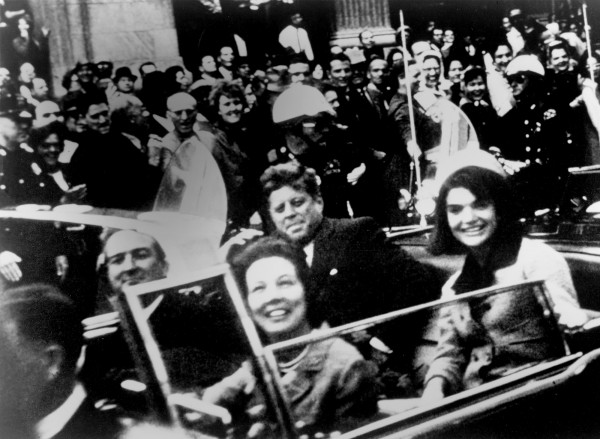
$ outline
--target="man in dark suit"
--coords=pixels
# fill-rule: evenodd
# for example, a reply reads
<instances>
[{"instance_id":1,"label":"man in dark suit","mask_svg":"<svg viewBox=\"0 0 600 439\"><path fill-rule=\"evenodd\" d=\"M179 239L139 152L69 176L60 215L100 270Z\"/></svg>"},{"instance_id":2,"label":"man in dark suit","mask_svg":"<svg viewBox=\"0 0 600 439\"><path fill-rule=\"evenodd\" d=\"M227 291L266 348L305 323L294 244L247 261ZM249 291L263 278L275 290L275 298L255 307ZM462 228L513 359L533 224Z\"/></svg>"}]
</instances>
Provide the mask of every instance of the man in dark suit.
<instances>
[{"instance_id":1,"label":"man in dark suit","mask_svg":"<svg viewBox=\"0 0 600 439\"><path fill-rule=\"evenodd\" d=\"M43 284L33 284L29 286L5 290L0 297L0 399L0 433L3 438L10 439L34 438L49 439L85 438L100 439L116 438L121 428L117 418L108 412L97 411L82 385L77 379L78 361L81 355L83 338L80 317L74 304L54 287Z\"/></svg>"},{"instance_id":2,"label":"man in dark suit","mask_svg":"<svg viewBox=\"0 0 600 439\"><path fill-rule=\"evenodd\" d=\"M86 184L87 188L86 202L97 207L115 208L133 210L149 210L155 198L161 176L161 170L148 164L148 157L135 147L133 143L120 133L116 132L112 129L109 114L109 107L105 97L100 94L91 94L82 101L81 111L85 114L87 130L81 137L80 145L74 153L68 168L67 176L73 185Z\"/></svg>"},{"instance_id":3,"label":"man in dark suit","mask_svg":"<svg viewBox=\"0 0 600 439\"><path fill-rule=\"evenodd\" d=\"M261 178L265 203L275 233L282 235L303 248L310 266L319 305L329 323L335 326L433 300L439 297L439 287L428 269L399 248L386 242L384 234L373 219L367 217L355 219L331 219L323 216L323 200L320 193L318 180L315 171L292 162L273 166L267 169Z\"/></svg>"}]
</instances>

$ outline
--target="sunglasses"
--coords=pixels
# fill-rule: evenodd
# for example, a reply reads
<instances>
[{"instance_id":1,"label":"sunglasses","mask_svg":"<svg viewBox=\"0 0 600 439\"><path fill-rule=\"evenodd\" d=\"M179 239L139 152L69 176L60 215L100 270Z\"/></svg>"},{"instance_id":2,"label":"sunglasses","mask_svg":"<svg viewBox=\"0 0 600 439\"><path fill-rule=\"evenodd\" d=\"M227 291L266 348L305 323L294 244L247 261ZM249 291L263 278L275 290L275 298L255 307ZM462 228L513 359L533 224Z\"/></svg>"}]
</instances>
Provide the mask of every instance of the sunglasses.
<instances>
[{"instance_id":1,"label":"sunglasses","mask_svg":"<svg viewBox=\"0 0 600 439\"><path fill-rule=\"evenodd\" d=\"M192 108L193 109L184 109L175 111L169 110L170 113L180 119L186 117L188 117L194 114L197 110Z\"/></svg>"},{"instance_id":2,"label":"sunglasses","mask_svg":"<svg viewBox=\"0 0 600 439\"><path fill-rule=\"evenodd\" d=\"M523 75L519 74L515 75L512 75L507 78L509 83L516 82L520 84L521 84L525 83L526 79L527 78Z\"/></svg>"}]
</instances>

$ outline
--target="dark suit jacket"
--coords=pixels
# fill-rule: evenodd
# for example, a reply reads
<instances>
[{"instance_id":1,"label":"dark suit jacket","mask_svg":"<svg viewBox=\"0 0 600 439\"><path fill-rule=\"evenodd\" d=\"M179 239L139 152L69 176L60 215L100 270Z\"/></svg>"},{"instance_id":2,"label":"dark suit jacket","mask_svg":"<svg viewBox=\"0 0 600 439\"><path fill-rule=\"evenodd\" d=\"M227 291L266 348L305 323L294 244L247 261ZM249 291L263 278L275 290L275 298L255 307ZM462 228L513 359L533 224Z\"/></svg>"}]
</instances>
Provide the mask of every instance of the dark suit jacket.
<instances>
[{"instance_id":1,"label":"dark suit jacket","mask_svg":"<svg viewBox=\"0 0 600 439\"><path fill-rule=\"evenodd\" d=\"M100 411L95 408L92 401L87 397L74 415L60 432L51 439L117 439L122 429L122 426L113 411Z\"/></svg>"},{"instance_id":2,"label":"dark suit jacket","mask_svg":"<svg viewBox=\"0 0 600 439\"><path fill-rule=\"evenodd\" d=\"M384 234L373 219L365 217L357 219L336 219L324 218L314 240L314 253L311 270L317 293L317 309L323 312L325 318L332 326L336 326L380 314L437 299L440 295L440 289L427 267L422 265L397 246L386 243Z\"/></svg>"},{"instance_id":3,"label":"dark suit jacket","mask_svg":"<svg viewBox=\"0 0 600 439\"><path fill-rule=\"evenodd\" d=\"M96 207L116 208L134 210L145 210L149 209L156 195L160 178L160 171L150 166L145 155L120 133L110 133L106 135L101 135L93 132L89 132L81 137L80 145L75 152L67 169L69 180L73 185L87 184L87 193L86 202Z\"/></svg>"}]
</instances>

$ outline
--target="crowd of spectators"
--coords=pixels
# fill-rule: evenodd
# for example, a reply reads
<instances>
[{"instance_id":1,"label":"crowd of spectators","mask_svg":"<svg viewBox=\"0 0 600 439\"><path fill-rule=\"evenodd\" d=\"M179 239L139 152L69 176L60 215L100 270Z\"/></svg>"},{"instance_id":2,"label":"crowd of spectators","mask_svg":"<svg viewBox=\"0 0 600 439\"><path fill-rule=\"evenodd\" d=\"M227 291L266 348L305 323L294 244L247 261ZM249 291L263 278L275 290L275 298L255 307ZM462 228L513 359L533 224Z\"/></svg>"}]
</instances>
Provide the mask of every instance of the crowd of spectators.
<instances>
[{"instance_id":1,"label":"crowd of spectators","mask_svg":"<svg viewBox=\"0 0 600 439\"><path fill-rule=\"evenodd\" d=\"M447 145L449 153L466 146L491 150L518 181L524 204L538 208L554 206L568 167L598 164L599 106L588 57L582 35L562 22L544 26L515 8L503 20L506 40L491 41L431 22L421 34L405 26L407 48L376 46L373 32L367 28L359 34L359 48L330 47L331 59L317 63L300 14L293 14L289 25L280 33L280 53L265 54L263 63L238 56L236 47L222 46L218 53L198 53L197 71L191 72L179 64L161 70L151 59L136 66L114 67L110 60L80 62L63 76L63 93L53 90L46 65L48 29L33 33L31 16L19 10L9 23L20 31L13 43L15 53L0 69L2 115L16 125L15 134L4 128L2 147L7 152L2 186L3 204L36 202L50 205L73 200L98 206L140 210L152 208L161 179L179 145L194 140L211 152L224 179L228 200L228 231L248 226L251 216L259 210L258 178L269 165L292 159L315 168L322 179L329 217L373 216L385 226L400 221L404 198L415 189L414 161L418 158L425 177L433 172ZM446 102L452 102L468 116L473 131L462 145L451 144ZM411 128L407 91L411 91L416 135ZM298 82L315 90L291 91ZM52 132L38 131L54 121ZM319 122L305 120L319 114Z\"/></svg>"}]
</instances>

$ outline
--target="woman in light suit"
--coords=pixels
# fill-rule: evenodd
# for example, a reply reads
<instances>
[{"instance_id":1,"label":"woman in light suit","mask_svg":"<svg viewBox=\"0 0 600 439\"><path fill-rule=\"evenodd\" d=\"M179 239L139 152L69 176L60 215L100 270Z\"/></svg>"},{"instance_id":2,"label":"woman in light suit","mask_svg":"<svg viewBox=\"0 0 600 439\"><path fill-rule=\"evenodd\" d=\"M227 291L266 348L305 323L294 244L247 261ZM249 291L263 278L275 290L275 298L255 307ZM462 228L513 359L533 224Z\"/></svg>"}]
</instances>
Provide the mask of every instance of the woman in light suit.
<instances>
[{"instance_id":1,"label":"woman in light suit","mask_svg":"<svg viewBox=\"0 0 600 439\"><path fill-rule=\"evenodd\" d=\"M435 254L467 253L464 266L447 281L442 290L442 297L450 297L482 288L534 279L544 279L554 311L562 327L575 328L584 324L587 319L585 312L580 309L568 266L564 258L544 243L523 238L513 193L508 180L496 171L477 166L468 166L456 171L446 178L440 189L436 211L437 224L430 251ZM424 399L432 401L505 375L528 365L561 355L561 345L552 341L551 329L532 294L510 292L477 299L444 308L438 319L440 334L436 353L425 379Z\"/></svg>"}]
</instances>

